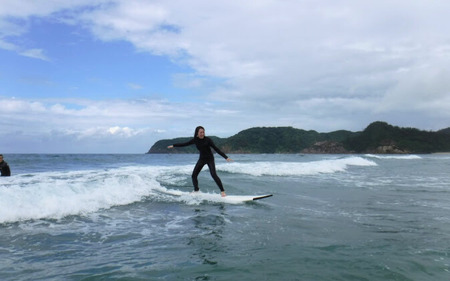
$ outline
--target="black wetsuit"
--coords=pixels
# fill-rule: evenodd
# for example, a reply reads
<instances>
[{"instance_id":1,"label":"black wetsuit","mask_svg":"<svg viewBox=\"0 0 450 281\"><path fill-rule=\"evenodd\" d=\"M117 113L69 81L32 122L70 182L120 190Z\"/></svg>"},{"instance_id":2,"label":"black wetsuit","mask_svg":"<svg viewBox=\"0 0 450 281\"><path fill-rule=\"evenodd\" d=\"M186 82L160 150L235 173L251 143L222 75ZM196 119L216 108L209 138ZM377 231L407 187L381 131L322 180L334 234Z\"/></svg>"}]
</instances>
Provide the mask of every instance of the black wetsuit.
<instances>
[{"instance_id":1,"label":"black wetsuit","mask_svg":"<svg viewBox=\"0 0 450 281\"><path fill-rule=\"evenodd\" d=\"M3 161L1 162L0 163L1 176L10 176L11 174L11 172L8 164L6 163L8 162Z\"/></svg>"},{"instance_id":2,"label":"black wetsuit","mask_svg":"<svg viewBox=\"0 0 450 281\"><path fill-rule=\"evenodd\" d=\"M208 165L211 175L218 186L223 193L224 189L222 183L216 172L214 158L211 148L212 148L220 155L227 160L228 156L219 149L213 142L210 138L206 137L202 139L196 137L187 142L175 144L172 146L177 147L189 146L189 145L195 144L200 153L199 158L195 167L192 174L192 181L194 186L194 190L197 191L199 190L197 178L204 165Z\"/></svg>"}]
</instances>

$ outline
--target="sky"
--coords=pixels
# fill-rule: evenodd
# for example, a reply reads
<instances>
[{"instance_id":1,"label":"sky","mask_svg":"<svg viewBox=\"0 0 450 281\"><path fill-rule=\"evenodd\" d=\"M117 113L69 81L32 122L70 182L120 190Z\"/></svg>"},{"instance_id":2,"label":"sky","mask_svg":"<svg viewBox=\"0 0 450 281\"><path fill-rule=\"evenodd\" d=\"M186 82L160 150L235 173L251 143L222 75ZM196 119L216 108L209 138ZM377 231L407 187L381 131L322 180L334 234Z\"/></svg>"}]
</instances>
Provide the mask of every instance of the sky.
<instances>
[{"instance_id":1,"label":"sky","mask_svg":"<svg viewBox=\"0 0 450 281\"><path fill-rule=\"evenodd\" d=\"M207 135L229 137L251 127L291 126L295 128L328 132L339 130L361 131L374 121L384 121L396 126L433 131L450 127L450 22L450 0L269 0L247 1L221 0L166 0L162 1L132 0L0 0L0 153L145 153L157 140L192 136L196 126L204 125Z\"/></svg>"}]
</instances>

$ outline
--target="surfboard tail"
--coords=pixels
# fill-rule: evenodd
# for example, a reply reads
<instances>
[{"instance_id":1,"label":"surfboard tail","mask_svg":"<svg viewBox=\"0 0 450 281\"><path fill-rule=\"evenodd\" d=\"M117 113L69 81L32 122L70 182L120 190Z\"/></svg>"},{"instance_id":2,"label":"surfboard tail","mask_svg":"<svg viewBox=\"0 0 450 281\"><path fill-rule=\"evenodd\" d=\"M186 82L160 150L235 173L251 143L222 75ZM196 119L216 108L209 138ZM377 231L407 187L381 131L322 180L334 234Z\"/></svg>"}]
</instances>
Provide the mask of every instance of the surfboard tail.
<instances>
[{"instance_id":1,"label":"surfboard tail","mask_svg":"<svg viewBox=\"0 0 450 281\"><path fill-rule=\"evenodd\" d=\"M256 197L253 198L253 201L262 199L267 198L273 196L273 194L269 194L269 195L260 196Z\"/></svg>"}]
</instances>

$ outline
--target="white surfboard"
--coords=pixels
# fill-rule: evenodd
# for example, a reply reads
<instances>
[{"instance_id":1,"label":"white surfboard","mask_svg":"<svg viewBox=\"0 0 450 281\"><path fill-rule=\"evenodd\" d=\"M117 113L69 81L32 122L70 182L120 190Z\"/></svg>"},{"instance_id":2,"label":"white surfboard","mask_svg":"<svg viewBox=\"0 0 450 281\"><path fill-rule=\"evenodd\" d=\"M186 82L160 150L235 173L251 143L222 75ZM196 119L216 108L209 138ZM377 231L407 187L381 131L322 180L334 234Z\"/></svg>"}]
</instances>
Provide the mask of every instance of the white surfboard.
<instances>
[{"instance_id":1,"label":"white surfboard","mask_svg":"<svg viewBox=\"0 0 450 281\"><path fill-rule=\"evenodd\" d=\"M272 194L256 195L228 195L224 197L217 193L190 192L185 192L177 190L167 190L167 189L162 192L172 195L178 196L187 201L200 201L221 202L235 204L237 204L254 201L266 198L273 196Z\"/></svg>"}]
</instances>

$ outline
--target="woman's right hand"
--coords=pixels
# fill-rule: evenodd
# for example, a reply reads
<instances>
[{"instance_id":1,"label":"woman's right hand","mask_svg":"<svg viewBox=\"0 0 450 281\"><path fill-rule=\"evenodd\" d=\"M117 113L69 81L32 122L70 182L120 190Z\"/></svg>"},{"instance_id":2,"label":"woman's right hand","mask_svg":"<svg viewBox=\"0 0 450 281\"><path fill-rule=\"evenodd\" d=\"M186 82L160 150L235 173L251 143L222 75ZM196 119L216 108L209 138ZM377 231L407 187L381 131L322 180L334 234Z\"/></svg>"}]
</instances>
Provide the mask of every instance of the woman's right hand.
<instances>
[{"instance_id":1,"label":"woman's right hand","mask_svg":"<svg viewBox=\"0 0 450 281\"><path fill-rule=\"evenodd\" d=\"M173 145L171 145L166 148L170 149L173 148Z\"/></svg>"}]
</instances>

